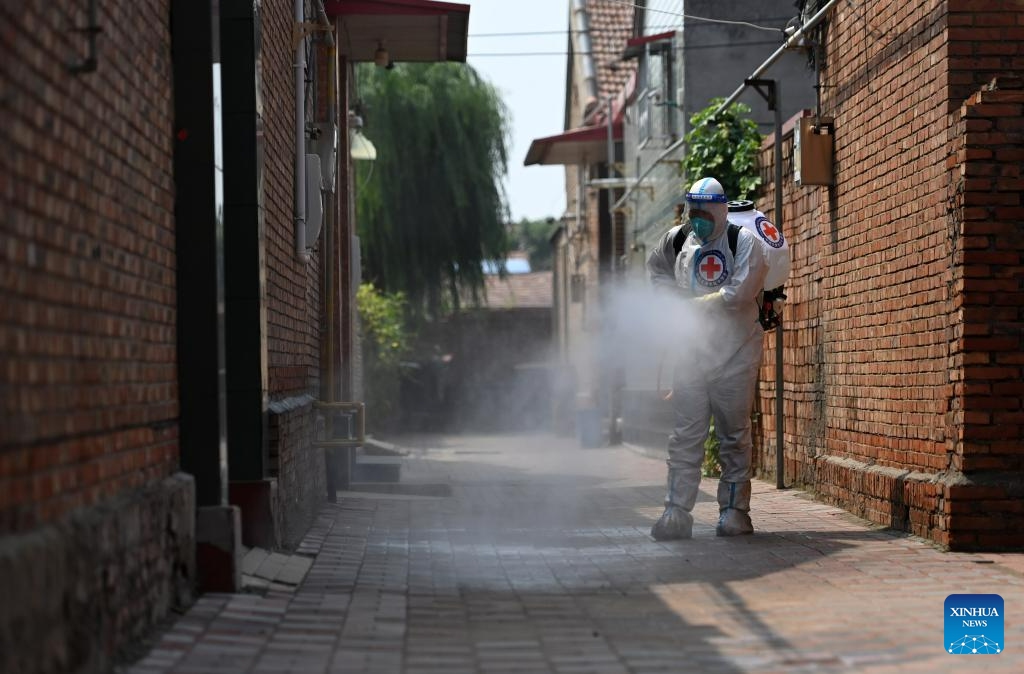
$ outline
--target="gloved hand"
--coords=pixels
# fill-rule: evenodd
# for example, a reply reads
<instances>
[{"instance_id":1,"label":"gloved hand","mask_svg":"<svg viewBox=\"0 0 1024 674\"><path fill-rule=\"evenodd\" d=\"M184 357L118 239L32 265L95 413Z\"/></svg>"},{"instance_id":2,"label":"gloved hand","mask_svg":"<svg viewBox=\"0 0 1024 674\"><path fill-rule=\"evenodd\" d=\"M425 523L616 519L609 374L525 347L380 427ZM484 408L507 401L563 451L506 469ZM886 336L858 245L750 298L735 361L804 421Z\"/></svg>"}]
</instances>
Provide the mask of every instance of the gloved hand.
<instances>
[{"instance_id":1,"label":"gloved hand","mask_svg":"<svg viewBox=\"0 0 1024 674\"><path fill-rule=\"evenodd\" d=\"M721 293L717 291L694 298L694 301L698 303L698 305L708 307L716 306L722 299Z\"/></svg>"}]
</instances>

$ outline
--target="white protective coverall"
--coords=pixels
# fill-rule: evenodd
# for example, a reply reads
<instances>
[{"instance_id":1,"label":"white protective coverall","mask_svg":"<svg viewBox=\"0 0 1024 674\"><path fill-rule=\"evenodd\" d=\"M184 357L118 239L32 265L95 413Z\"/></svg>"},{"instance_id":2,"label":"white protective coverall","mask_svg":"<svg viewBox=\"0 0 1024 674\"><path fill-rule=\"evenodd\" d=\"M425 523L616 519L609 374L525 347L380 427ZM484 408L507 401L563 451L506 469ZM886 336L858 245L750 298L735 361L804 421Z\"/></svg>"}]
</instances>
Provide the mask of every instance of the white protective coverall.
<instances>
[{"instance_id":1,"label":"white protective coverall","mask_svg":"<svg viewBox=\"0 0 1024 674\"><path fill-rule=\"evenodd\" d=\"M752 439L750 418L761 359L763 330L758 321L758 294L762 291L768 267L762 244L749 229L739 228L734 256L728 243L728 209L722 185L712 178L702 178L687 193L688 214L692 223L695 210L713 216L714 228L703 240L697 236L699 228L695 225L676 255L673 240L680 227L670 228L649 256L647 267L655 288L669 288L691 306L692 324L678 350L674 371L672 401L676 423L668 443L668 489L664 513L652 529L652 537L661 540L692 536L692 511L697 495L710 420L714 415L722 472L718 493L720 516L717 535L737 535L754 531L749 516Z\"/></svg>"}]
</instances>

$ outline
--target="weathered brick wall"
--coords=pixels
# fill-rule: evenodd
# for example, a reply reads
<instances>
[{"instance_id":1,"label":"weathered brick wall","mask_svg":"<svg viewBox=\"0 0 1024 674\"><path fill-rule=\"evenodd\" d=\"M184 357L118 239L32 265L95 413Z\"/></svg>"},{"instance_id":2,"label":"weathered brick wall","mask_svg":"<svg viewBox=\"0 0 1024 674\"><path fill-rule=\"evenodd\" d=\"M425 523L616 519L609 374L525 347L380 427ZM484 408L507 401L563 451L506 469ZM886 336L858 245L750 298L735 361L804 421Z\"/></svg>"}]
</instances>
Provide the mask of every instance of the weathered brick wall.
<instances>
[{"instance_id":1,"label":"weathered brick wall","mask_svg":"<svg viewBox=\"0 0 1024 674\"><path fill-rule=\"evenodd\" d=\"M73 509L94 505L121 493L163 479L177 467L177 414L175 360L175 299L171 116L171 77L167 3L153 0L101 13L104 29L97 72L73 76L64 64L85 54L85 44L70 28L87 23L84 14L38 0L8 7L0 16L0 77L5 121L0 126L0 198L3 238L0 256L0 368L4 389L0 404L0 533L23 531L51 522Z\"/></svg>"},{"instance_id":2,"label":"weathered brick wall","mask_svg":"<svg viewBox=\"0 0 1024 674\"><path fill-rule=\"evenodd\" d=\"M1024 4L1023 0L948 0L948 79L949 85L948 110L956 115L964 101L997 75L1024 72L1024 24L1021 20Z\"/></svg>"},{"instance_id":3,"label":"weathered brick wall","mask_svg":"<svg viewBox=\"0 0 1024 674\"><path fill-rule=\"evenodd\" d=\"M294 116L294 52L291 45L292 4L279 1L263 3L263 90L265 94L265 122L266 144L265 188L267 335L269 395L271 402L271 428L284 429L271 435L272 476L278 477L285 529L281 536L285 541L294 540L303 533L317 507L325 498L322 453L313 449L315 415L311 402L319 393L320 339L320 290L321 256L318 249L307 262L295 253L293 198ZM307 112L307 122L315 121Z\"/></svg>"},{"instance_id":4,"label":"weathered brick wall","mask_svg":"<svg viewBox=\"0 0 1024 674\"><path fill-rule=\"evenodd\" d=\"M65 66L87 56L86 39L73 28L87 25L86 4L31 1L5 4L0 13L0 146L0 432L0 653L1 671L87 671L108 667L115 650L150 627L173 606L186 603L194 574L194 503L192 479L179 474L175 332L175 268L172 163L172 89L168 2L100 3L97 71L74 75Z\"/></svg>"},{"instance_id":5,"label":"weathered brick wall","mask_svg":"<svg viewBox=\"0 0 1024 674\"><path fill-rule=\"evenodd\" d=\"M841 195L830 220L821 252L826 269L822 279L823 313L827 322L824 343L829 370L827 450L831 456L848 457L884 466L936 471L946 468L945 416L950 380L947 372L950 268L945 207L948 194L944 162L947 155L944 77L931 61L944 56L945 40L941 1L919 0L905 3L876 3L860 8L870 19L857 15L854 8L841 9L830 26L825 80L831 87L823 96L823 107L836 116L836 169Z\"/></svg>"},{"instance_id":6,"label":"weathered brick wall","mask_svg":"<svg viewBox=\"0 0 1024 674\"><path fill-rule=\"evenodd\" d=\"M966 509L988 507L1014 514L1013 489L992 490L988 476L969 474L969 470L1020 469L1019 450L1019 310L1016 299L992 299L1020 291L1020 250L994 239L998 226L1019 227L1020 109L981 99L961 114L964 88L1019 63L1008 55L989 59L990 48L975 40L1002 41L1013 36L1000 30L953 29L971 21L992 26L986 14L949 14L940 0L837 6L830 19L822 79L822 113L835 118L836 187L799 187L791 182L792 137L784 140L784 227L793 255L793 272L787 285L785 361L785 443L787 480L811 487L823 497L870 519L960 548L1024 545L1019 525L1008 519L1001 538L977 533L997 521L957 516ZM765 443L755 463L763 474L774 474L774 336L767 336L760 397ZM774 200L772 139L763 147L762 164L768 187L758 204L771 218ZM1020 3L997 3L1014 9L1011 19L1024 13ZM970 498L993 499L952 507L950 502Z\"/></svg>"},{"instance_id":7,"label":"weathered brick wall","mask_svg":"<svg viewBox=\"0 0 1024 674\"><path fill-rule=\"evenodd\" d=\"M825 449L825 347L822 314L822 282L825 271L821 247L827 239L828 218L822 216L824 190L796 188L792 181L793 119L783 126L783 218L778 218L774 212L775 195L774 172L774 138L770 137L764 146L761 158L761 174L764 191L758 207L783 228L791 253L791 272L786 285L787 299L784 303L784 409L787 452L785 466L787 478L813 484L813 458ZM776 406L776 335L768 332L765 337L758 397L755 402L759 414L753 430L755 438L755 465L761 474L775 475Z\"/></svg>"},{"instance_id":8,"label":"weathered brick wall","mask_svg":"<svg viewBox=\"0 0 1024 674\"><path fill-rule=\"evenodd\" d=\"M953 225L957 236L954 307L960 319L951 356L952 366L956 369L951 414L956 430L953 466L967 477L946 489L951 546L984 548L1024 546L1024 527L1021 522L1024 511L1024 383L1024 240L1020 235L1024 214L1022 165L1024 151L1024 82L1018 77L1001 77L967 99L959 110L954 136L958 145L948 178L956 188Z\"/></svg>"},{"instance_id":9,"label":"weathered brick wall","mask_svg":"<svg viewBox=\"0 0 1024 674\"><path fill-rule=\"evenodd\" d=\"M316 429L316 414L312 408L314 398L310 396L299 396L271 403L269 430L270 457L273 468L272 476L278 480L278 500L280 508L276 515L283 546L290 549L300 541L326 495L324 458L322 450L317 450L309 446L310 440Z\"/></svg>"},{"instance_id":10,"label":"weathered brick wall","mask_svg":"<svg viewBox=\"0 0 1024 674\"><path fill-rule=\"evenodd\" d=\"M191 476L182 473L87 509L80 509L54 524L26 533L0 538L0 634L0 670L6 673L35 672L109 672L120 648L135 644L173 608L185 607L191 602L195 575L195 516L194 486Z\"/></svg>"}]
</instances>

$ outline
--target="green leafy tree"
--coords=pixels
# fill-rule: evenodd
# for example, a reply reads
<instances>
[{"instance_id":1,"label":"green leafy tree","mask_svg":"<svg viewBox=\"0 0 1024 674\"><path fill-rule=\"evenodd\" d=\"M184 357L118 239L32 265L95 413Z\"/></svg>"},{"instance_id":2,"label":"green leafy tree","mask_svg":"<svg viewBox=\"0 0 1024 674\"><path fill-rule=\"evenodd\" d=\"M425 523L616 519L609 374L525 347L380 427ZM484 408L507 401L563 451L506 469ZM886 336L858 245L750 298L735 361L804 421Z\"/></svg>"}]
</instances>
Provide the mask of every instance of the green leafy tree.
<instances>
[{"instance_id":1,"label":"green leafy tree","mask_svg":"<svg viewBox=\"0 0 1024 674\"><path fill-rule=\"evenodd\" d=\"M684 166L688 180L692 182L702 176L713 176L721 183L730 199L752 199L761 182L757 162L763 138L755 121L751 119L749 106L741 103L734 103L711 121L713 114L724 102L725 98L714 98L709 106L692 116L690 121L692 130L686 135L686 155L684 159Z\"/></svg>"},{"instance_id":2,"label":"green leafy tree","mask_svg":"<svg viewBox=\"0 0 1024 674\"><path fill-rule=\"evenodd\" d=\"M405 323L406 299L402 293L381 293L370 283L362 283L357 291L356 300L363 333L363 345L368 423L374 428L385 427L397 411L396 406L399 395L401 359L409 352L411 337Z\"/></svg>"},{"instance_id":3,"label":"green leafy tree","mask_svg":"<svg viewBox=\"0 0 1024 674\"><path fill-rule=\"evenodd\" d=\"M438 316L446 305L458 308L461 289L477 299L484 284L482 262L503 260L508 249L506 197L501 182L507 170L508 113L496 91L465 64L435 63L427 64L399 64L389 71L369 64L359 66L359 89L366 134L379 149L372 173L359 166L357 216L362 243L364 277L386 292L404 292L413 314Z\"/></svg>"},{"instance_id":4,"label":"green leafy tree","mask_svg":"<svg viewBox=\"0 0 1024 674\"><path fill-rule=\"evenodd\" d=\"M515 243L529 254L530 267L532 271L546 271L552 269L553 255L553 250L550 240L551 235L555 227L555 222L554 218L535 220L524 218L512 226L512 235Z\"/></svg>"}]
</instances>

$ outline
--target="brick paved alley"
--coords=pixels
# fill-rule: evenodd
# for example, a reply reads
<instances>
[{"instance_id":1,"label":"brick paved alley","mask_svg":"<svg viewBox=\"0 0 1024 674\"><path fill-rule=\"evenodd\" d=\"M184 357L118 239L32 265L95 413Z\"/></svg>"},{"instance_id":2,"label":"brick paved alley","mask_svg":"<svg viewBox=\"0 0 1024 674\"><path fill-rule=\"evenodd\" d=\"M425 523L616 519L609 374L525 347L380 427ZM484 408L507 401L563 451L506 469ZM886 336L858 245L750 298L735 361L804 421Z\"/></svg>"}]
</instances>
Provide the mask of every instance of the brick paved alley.
<instances>
[{"instance_id":1,"label":"brick paved alley","mask_svg":"<svg viewBox=\"0 0 1024 674\"><path fill-rule=\"evenodd\" d=\"M205 596L154 640L149 652L124 670L133 674L221 672L379 672L383 673L530 672L855 672L1024 671L1024 576L1021 555L943 553L922 540L885 532L838 509L814 502L797 491L777 491L771 483L755 482L755 536L732 539L715 538L714 480L704 482L693 540L658 544L647 535L663 497L664 463L625 448L580 449L569 439L533 435L407 438L401 483L365 492L342 492L336 505L326 506L297 553L315 558L303 581L294 587L271 583L262 593ZM999 593L1006 600L1006 653L988 656L953 656L943 652L943 600L951 593Z\"/></svg>"}]
</instances>

